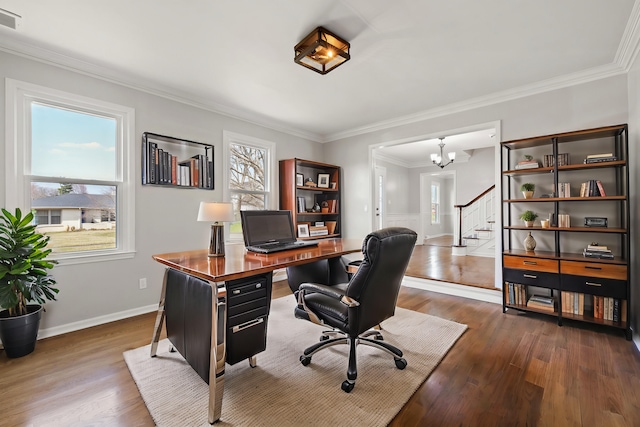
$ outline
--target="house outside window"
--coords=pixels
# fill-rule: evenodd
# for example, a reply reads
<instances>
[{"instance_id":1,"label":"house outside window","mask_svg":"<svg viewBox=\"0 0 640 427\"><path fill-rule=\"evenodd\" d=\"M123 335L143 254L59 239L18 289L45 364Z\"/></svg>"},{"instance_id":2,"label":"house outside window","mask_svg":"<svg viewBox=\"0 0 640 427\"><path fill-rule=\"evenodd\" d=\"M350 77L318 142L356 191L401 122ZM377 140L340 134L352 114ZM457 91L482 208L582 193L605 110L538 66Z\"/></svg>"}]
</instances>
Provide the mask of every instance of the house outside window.
<instances>
[{"instance_id":1,"label":"house outside window","mask_svg":"<svg viewBox=\"0 0 640 427\"><path fill-rule=\"evenodd\" d=\"M437 182L432 182L431 187L431 224L440 224L440 184Z\"/></svg>"},{"instance_id":2,"label":"house outside window","mask_svg":"<svg viewBox=\"0 0 640 427\"><path fill-rule=\"evenodd\" d=\"M224 143L224 200L232 202L234 214L234 220L229 226L229 240L242 240L242 231L240 217L240 210L255 210L274 209L276 200L273 191L275 169L275 143L225 131L223 137Z\"/></svg>"},{"instance_id":3,"label":"house outside window","mask_svg":"<svg viewBox=\"0 0 640 427\"><path fill-rule=\"evenodd\" d=\"M66 263L132 257L134 247L134 222L133 145L134 111L130 108L13 80L7 79L7 98L13 106L7 113L9 119L7 168L8 176L16 178L7 181L7 205L19 207L24 211L35 210L37 230L50 236L49 246L54 257Z\"/></svg>"}]
</instances>

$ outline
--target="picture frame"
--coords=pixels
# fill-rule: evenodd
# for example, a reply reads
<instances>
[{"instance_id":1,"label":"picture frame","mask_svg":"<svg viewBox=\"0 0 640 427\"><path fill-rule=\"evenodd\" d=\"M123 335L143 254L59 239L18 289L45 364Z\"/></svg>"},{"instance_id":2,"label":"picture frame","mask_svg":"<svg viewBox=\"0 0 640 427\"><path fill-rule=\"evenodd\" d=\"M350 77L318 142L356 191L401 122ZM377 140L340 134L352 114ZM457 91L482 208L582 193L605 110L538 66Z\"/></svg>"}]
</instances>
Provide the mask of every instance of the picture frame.
<instances>
[{"instance_id":1,"label":"picture frame","mask_svg":"<svg viewBox=\"0 0 640 427\"><path fill-rule=\"evenodd\" d=\"M301 238L310 237L309 230L309 225L305 223L306 224L299 224L297 225L298 237Z\"/></svg>"},{"instance_id":2,"label":"picture frame","mask_svg":"<svg viewBox=\"0 0 640 427\"><path fill-rule=\"evenodd\" d=\"M330 174L320 173L318 175L318 184L317 184L319 188L329 188L330 183L329 185Z\"/></svg>"},{"instance_id":3,"label":"picture frame","mask_svg":"<svg viewBox=\"0 0 640 427\"><path fill-rule=\"evenodd\" d=\"M300 186L298 187L304 186L304 178L303 174L297 173L296 176L296 186Z\"/></svg>"}]
</instances>

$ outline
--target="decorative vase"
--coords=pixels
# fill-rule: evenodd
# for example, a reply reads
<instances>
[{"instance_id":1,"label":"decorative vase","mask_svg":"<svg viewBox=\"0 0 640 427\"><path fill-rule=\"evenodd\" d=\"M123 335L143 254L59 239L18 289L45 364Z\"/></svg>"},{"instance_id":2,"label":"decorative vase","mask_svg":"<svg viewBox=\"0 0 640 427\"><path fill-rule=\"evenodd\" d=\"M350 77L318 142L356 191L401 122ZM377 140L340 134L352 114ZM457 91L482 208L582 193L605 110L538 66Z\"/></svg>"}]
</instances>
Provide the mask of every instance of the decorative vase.
<instances>
[{"instance_id":1,"label":"decorative vase","mask_svg":"<svg viewBox=\"0 0 640 427\"><path fill-rule=\"evenodd\" d=\"M12 358L22 357L34 351L38 333L40 321L43 309L41 305L27 305L28 314L14 317L8 317L8 310L3 310L0 314L0 335L7 357Z\"/></svg>"},{"instance_id":2,"label":"decorative vase","mask_svg":"<svg viewBox=\"0 0 640 427\"><path fill-rule=\"evenodd\" d=\"M536 242L531 233L530 231L527 236L524 240L524 246L526 251L532 251L534 250L536 246Z\"/></svg>"},{"instance_id":3,"label":"decorative vase","mask_svg":"<svg viewBox=\"0 0 640 427\"><path fill-rule=\"evenodd\" d=\"M534 222L533 220L531 221L524 221L526 227L533 227Z\"/></svg>"},{"instance_id":4,"label":"decorative vase","mask_svg":"<svg viewBox=\"0 0 640 427\"><path fill-rule=\"evenodd\" d=\"M528 199L533 198L534 192L535 191L523 191L522 193L525 199Z\"/></svg>"}]
</instances>

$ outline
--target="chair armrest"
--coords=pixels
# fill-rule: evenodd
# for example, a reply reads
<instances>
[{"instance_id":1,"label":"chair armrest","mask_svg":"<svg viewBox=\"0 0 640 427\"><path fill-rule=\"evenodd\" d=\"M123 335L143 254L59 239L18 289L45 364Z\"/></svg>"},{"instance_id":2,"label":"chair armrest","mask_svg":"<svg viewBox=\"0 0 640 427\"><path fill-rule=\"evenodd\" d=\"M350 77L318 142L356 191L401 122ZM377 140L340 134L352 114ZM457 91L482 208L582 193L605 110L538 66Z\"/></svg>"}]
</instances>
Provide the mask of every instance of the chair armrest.
<instances>
[{"instance_id":1,"label":"chair armrest","mask_svg":"<svg viewBox=\"0 0 640 427\"><path fill-rule=\"evenodd\" d=\"M340 301L344 304L350 307L358 306L359 302L347 296L342 292L338 289L332 286L328 286L319 284L311 283L302 283L299 288L299 292L303 295L309 293L319 293L335 299Z\"/></svg>"}]
</instances>

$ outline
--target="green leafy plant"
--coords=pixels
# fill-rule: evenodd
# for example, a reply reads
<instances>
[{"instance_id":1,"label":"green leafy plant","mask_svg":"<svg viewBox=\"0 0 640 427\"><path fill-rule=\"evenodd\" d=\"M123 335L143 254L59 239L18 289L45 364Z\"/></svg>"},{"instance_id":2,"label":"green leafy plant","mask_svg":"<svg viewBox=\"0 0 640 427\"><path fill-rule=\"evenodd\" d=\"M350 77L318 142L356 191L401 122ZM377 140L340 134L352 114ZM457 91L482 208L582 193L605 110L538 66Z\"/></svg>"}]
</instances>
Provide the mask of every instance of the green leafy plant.
<instances>
[{"instance_id":1,"label":"green leafy plant","mask_svg":"<svg viewBox=\"0 0 640 427\"><path fill-rule=\"evenodd\" d=\"M537 214L530 210L525 210L520 216L520 218L524 221L534 221L538 216Z\"/></svg>"},{"instance_id":2,"label":"green leafy plant","mask_svg":"<svg viewBox=\"0 0 640 427\"><path fill-rule=\"evenodd\" d=\"M47 270L52 268L58 261L45 259L52 251L46 247L50 237L35 232L36 226L32 224L34 217L34 213L30 212L23 217L20 209L16 209L15 215L2 208L2 216L0 216L0 306L8 311L10 317L18 316L27 314L27 302L34 302L44 304L46 300L56 300L55 294L60 291L53 286L57 283L52 276L48 275Z\"/></svg>"},{"instance_id":3,"label":"green leafy plant","mask_svg":"<svg viewBox=\"0 0 640 427\"><path fill-rule=\"evenodd\" d=\"M525 155L523 156L525 160L525 161L529 161L533 160L533 156L531 155Z\"/></svg>"},{"instance_id":4,"label":"green leafy plant","mask_svg":"<svg viewBox=\"0 0 640 427\"><path fill-rule=\"evenodd\" d=\"M524 192L525 191L534 191L535 189L535 184L531 183L525 183L521 185L520 190L520 191Z\"/></svg>"}]
</instances>

